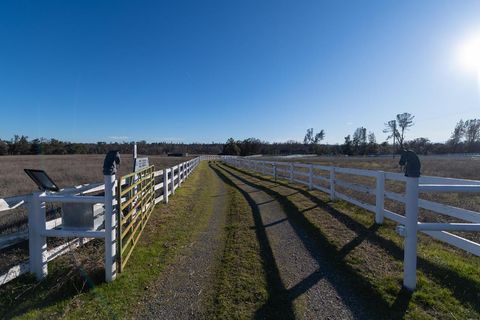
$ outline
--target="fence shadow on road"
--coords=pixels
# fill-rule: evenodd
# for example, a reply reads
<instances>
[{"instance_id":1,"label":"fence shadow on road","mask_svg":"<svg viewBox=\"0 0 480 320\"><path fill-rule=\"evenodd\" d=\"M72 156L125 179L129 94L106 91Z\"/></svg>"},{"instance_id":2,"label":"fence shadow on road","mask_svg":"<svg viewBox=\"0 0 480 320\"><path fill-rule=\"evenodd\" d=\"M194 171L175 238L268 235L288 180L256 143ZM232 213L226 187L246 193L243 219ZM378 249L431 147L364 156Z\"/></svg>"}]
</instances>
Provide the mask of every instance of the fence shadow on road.
<instances>
[{"instance_id":1,"label":"fence shadow on road","mask_svg":"<svg viewBox=\"0 0 480 320\"><path fill-rule=\"evenodd\" d=\"M303 188L281 181L276 182L271 179L229 165L225 165L226 167L256 179L271 183L272 186L279 185L297 191L310 200L348 228L356 233L358 237L363 237L367 240L381 247L397 260L403 261L403 249L394 242L382 237L375 232L375 229L371 230L349 216L331 206L330 200L326 201L323 200ZM472 292L480 292L480 283L464 277L455 271L421 257L418 257L418 263L417 268L430 278L452 291L453 295L460 301L473 307L476 311L480 312L480 304L478 304L478 296ZM407 294L403 288L398 293L395 301L388 309L392 311L400 311L404 305L405 309L409 303L403 300L411 298L411 294ZM280 202L292 207L299 213L301 213L299 209L290 201L278 192L264 186L250 182L254 186L277 198ZM302 218L303 223L316 234L321 234L321 230L310 222L301 214L297 214ZM242 179L243 183L247 183L249 181Z\"/></svg>"},{"instance_id":2,"label":"fence shadow on road","mask_svg":"<svg viewBox=\"0 0 480 320\"><path fill-rule=\"evenodd\" d=\"M306 232L310 238L315 240L317 247L322 249L321 260L319 264L333 272L317 272L313 273L289 290L289 298L293 300L321 280L325 275L338 292L340 296L346 296L345 303L349 303L348 295L352 292L358 293L355 295L362 302L365 307L361 312L368 312L365 310L375 310L374 314L363 315L358 314L353 316L360 318L377 319L387 318L390 319L398 319L403 318L407 309L411 296L411 294L402 290L398 293L395 303L391 304L383 298L379 292L373 288L368 279L360 274L350 266L342 259L344 255L358 245L376 231L376 227L366 228L361 232L357 232L357 237L344 247L344 252L339 252L319 229L309 221L305 217L295 204L285 197L269 188L246 179L228 169L228 173L240 181L244 184L263 191L276 199L285 210L289 221L301 240L306 239L302 235ZM305 242L305 247L310 251L312 256L319 258L317 252L313 252L314 248L309 244ZM260 177L238 169L228 166L228 168L243 173L250 175L256 178ZM301 193L305 191L300 188L296 190ZM266 181L273 182L267 179L264 179ZM252 207L256 207L255 202ZM325 205L322 203L317 205Z\"/></svg>"},{"instance_id":3,"label":"fence shadow on road","mask_svg":"<svg viewBox=\"0 0 480 320\"><path fill-rule=\"evenodd\" d=\"M255 226L255 230L260 249L262 263L263 267L264 265L269 295L269 301L257 311L255 318L258 319L294 319L295 317L291 300L287 299L287 291L282 282L279 271L274 258L265 229L262 223L258 206L250 195L235 184L216 166L211 163L209 165L220 178L224 182L240 191L247 201L252 210Z\"/></svg>"},{"instance_id":4,"label":"fence shadow on road","mask_svg":"<svg viewBox=\"0 0 480 320\"><path fill-rule=\"evenodd\" d=\"M271 183L272 186L279 185L297 191L328 213L335 219L343 224L349 229L357 234L357 237L362 238L381 247L397 260L403 262L403 249L394 242L384 238L376 233L376 228L371 229L365 226L344 213L331 206L330 200L325 201L301 187L280 181L276 182L268 178L228 165L224 165L230 168L256 179ZM480 312L480 307L477 294L471 294L480 292L480 283L464 277L453 270L418 256L417 268L430 278L452 291L453 295L460 301L473 307L476 311ZM254 184L254 185L275 197L279 198L279 202L285 202L294 207L300 213L302 212L289 200L279 193L262 185ZM316 233L321 233L320 229L311 223L300 214L303 218L310 229ZM400 290L397 299L406 296L404 290ZM401 301L395 301L390 310L395 306L402 305ZM351 241L358 242L355 239Z\"/></svg>"}]
</instances>

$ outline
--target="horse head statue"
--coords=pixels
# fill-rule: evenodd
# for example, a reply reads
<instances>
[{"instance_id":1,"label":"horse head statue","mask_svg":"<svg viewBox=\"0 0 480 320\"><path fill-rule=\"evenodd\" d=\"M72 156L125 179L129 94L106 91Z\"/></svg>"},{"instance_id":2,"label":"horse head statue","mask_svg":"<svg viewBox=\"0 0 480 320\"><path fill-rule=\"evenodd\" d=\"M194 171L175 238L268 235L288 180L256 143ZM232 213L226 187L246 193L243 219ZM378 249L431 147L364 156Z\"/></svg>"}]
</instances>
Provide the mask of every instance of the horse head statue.
<instances>
[{"instance_id":1,"label":"horse head statue","mask_svg":"<svg viewBox=\"0 0 480 320\"><path fill-rule=\"evenodd\" d=\"M415 152L408 150L404 149L401 154L401 157L398 165L405 166L405 176L410 177L419 177L420 175L421 164L419 159Z\"/></svg>"}]
</instances>

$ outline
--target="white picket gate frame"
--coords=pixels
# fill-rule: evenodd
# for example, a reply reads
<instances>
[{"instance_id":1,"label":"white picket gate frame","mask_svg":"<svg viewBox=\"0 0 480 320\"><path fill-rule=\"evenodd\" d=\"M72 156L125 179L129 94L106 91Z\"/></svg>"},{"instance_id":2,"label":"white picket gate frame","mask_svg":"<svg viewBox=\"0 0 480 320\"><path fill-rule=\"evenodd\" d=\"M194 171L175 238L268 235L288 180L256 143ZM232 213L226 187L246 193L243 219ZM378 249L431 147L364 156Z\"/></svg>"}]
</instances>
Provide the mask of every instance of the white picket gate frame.
<instances>
[{"instance_id":1,"label":"white picket gate frame","mask_svg":"<svg viewBox=\"0 0 480 320\"><path fill-rule=\"evenodd\" d=\"M311 189L316 189L329 194L331 200L340 199L360 207L375 214L375 223L382 224L385 218L398 222L397 231L404 239L404 272L403 285L410 290L414 290L416 286L417 240L417 233L421 232L448 244L480 257L480 244L447 231L459 231L480 232L480 212L473 211L427 200L419 198L421 193L436 192L461 192L480 193L480 181L472 180L425 176L418 178L406 177L400 173L368 170L292 162L284 162L253 160L240 157L229 157L223 159L224 162L233 166L266 175L270 175L274 178L280 177L294 183L299 183L307 186ZM466 221L466 223L424 223L418 220L419 207L420 208ZM375 187L344 181L337 178L337 174L372 177L376 182ZM364 202L337 191L336 186L375 196L375 205ZM385 190L386 180L400 181L405 183L405 195ZM405 211L404 215L387 210L384 206L385 198L405 204ZM319 181L326 183L328 187L320 185ZM314 173L317 171L324 172L324 175ZM301 168L305 170L295 170Z\"/></svg>"},{"instance_id":2,"label":"white picket gate frame","mask_svg":"<svg viewBox=\"0 0 480 320\"><path fill-rule=\"evenodd\" d=\"M115 175L111 176L104 176L104 183L86 184L63 189L56 193L37 192L27 195L0 198L0 211L6 211L25 206L28 212L28 232L22 231L11 234L0 236L0 250L28 239L29 243L29 259L8 269L5 273L0 274L0 286L28 272L34 273L39 280L47 276L48 272L48 262L96 238L105 239L105 278L108 283L116 278L116 230L117 226L116 215L117 202L115 198L116 186L119 182ZM64 203L103 203L104 227L99 230L66 230L61 228L62 218L57 218L46 222L45 202ZM200 156L171 167L153 172L154 176L161 181L155 185L155 189L159 194L155 199L155 204L162 202L168 203L169 196L173 195L175 191L190 175L202 160L218 160L220 156ZM47 248L46 237L66 237L74 239L51 249ZM88 195L100 191L104 191L104 196L94 196ZM123 185L126 181L120 181Z\"/></svg>"}]
</instances>

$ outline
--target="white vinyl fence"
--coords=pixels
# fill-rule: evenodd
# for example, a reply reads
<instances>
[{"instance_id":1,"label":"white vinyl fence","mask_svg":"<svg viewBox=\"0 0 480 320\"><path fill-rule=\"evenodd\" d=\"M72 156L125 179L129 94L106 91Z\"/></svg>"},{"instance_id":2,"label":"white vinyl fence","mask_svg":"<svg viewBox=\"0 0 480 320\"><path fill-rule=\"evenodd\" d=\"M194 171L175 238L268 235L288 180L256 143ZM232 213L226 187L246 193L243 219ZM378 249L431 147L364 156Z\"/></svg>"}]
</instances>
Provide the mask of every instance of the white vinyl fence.
<instances>
[{"instance_id":1,"label":"white vinyl fence","mask_svg":"<svg viewBox=\"0 0 480 320\"><path fill-rule=\"evenodd\" d=\"M290 162L279 162L250 160L238 157L236 158L225 158L223 161L233 166L253 171L276 178L281 177L300 184L306 185L311 189L317 189L329 194L331 200L340 199L351 203L375 214L375 221L378 225L383 223L385 217L398 223L397 232L405 238L404 261L404 286L410 290L414 290L416 286L417 239L417 232L422 232L434 238L480 257L480 244L449 232L450 231L461 231L476 232L480 231L480 213L473 211L427 200L419 198L421 193L445 193L449 192L460 193L480 193L480 181L424 176L418 178L406 177L400 173L387 172ZM418 221L419 208L465 221L460 223L429 223ZM375 197L375 205L363 201L337 191L336 186L351 190ZM337 178L340 174L352 177L369 177L375 179L375 187L343 180ZM385 209L385 199L396 201L406 205L404 214L396 213ZM404 184L405 193L399 193L386 190L385 182L396 181Z\"/></svg>"},{"instance_id":2,"label":"white vinyl fence","mask_svg":"<svg viewBox=\"0 0 480 320\"><path fill-rule=\"evenodd\" d=\"M38 192L28 195L0 198L0 211L6 211L21 207L26 207L28 214L28 230L0 236L0 250L29 239L29 259L12 267L0 276L0 286L27 272L34 273L38 279L44 278L48 273L48 263L59 256L86 243L95 238L105 239L105 277L108 282L116 278L116 229L118 225L116 216L117 206L116 194L118 179L114 176L104 176L104 183L89 184L63 189L59 192L54 193L44 192ZM94 213L99 227L92 230L82 230L62 229L62 217L47 221L45 208L47 202L58 203L88 203L97 205ZM174 194L175 190L185 181L202 160L214 160L220 158L217 156L201 156L172 167L154 172L155 181L155 204L162 202L168 203L169 196ZM66 237L74 239L56 247L47 249L46 237ZM104 191L102 196L92 194ZM126 202L123 197L121 203ZM122 186L126 181L121 181Z\"/></svg>"}]
</instances>

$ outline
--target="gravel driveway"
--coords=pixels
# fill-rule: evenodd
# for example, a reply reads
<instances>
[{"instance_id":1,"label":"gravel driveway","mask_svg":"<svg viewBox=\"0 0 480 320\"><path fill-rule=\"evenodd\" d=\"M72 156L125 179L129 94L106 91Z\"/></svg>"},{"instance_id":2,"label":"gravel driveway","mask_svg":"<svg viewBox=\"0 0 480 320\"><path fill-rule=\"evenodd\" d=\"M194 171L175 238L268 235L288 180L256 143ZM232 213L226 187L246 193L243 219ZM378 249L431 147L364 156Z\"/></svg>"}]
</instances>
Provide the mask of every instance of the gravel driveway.
<instances>
[{"instance_id":1,"label":"gravel driveway","mask_svg":"<svg viewBox=\"0 0 480 320\"><path fill-rule=\"evenodd\" d=\"M327 266L322 255L322 250L308 236L302 229L289 219L280 203L263 191L253 186L246 177L231 169L223 166L228 176L235 184L239 188L248 194L252 198L259 210L260 216L284 286L288 294L288 298L292 303L296 318L303 319L368 319L360 303L348 288L338 286L339 281L335 281L336 277L335 271Z\"/></svg>"},{"instance_id":2,"label":"gravel driveway","mask_svg":"<svg viewBox=\"0 0 480 320\"><path fill-rule=\"evenodd\" d=\"M265 231L268 244L275 260L287 300L294 310L291 316L300 319L368 319L361 305L349 288L339 285L343 281L337 281L338 277L326 262L321 248L293 221L289 218L281 204L273 197L254 185L254 179L241 174L237 171L221 165L222 170L238 189L253 202L260 216L261 226ZM154 288L155 294L144 303L145 307L139 314L138 319L204 319L204 306L213 293L212 287L215 282L214 272L224 247L224 231L228 201L225 183L215 175L215 194L212 198L212 212L207 226L196 238L165 271Z\"/></svg>"}]
</instances>

